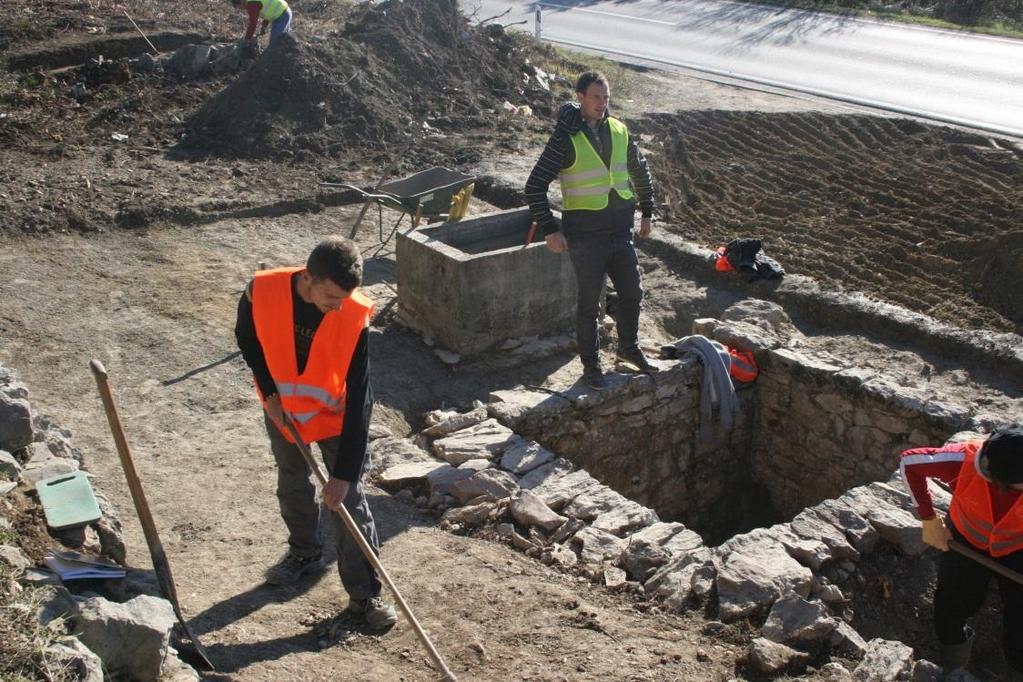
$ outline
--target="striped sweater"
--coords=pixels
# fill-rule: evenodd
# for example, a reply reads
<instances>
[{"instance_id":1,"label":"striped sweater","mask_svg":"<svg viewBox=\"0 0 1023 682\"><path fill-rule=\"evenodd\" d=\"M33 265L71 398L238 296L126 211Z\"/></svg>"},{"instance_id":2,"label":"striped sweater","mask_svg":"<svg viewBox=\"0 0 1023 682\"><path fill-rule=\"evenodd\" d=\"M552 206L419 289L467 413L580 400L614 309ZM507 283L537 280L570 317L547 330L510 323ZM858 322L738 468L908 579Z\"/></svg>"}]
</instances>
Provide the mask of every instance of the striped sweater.
<instances>
[{"instance_id":1,"label":"striped sweater","mask_svg":"<svg viewBox=\"0 0 1023 682\"><path fill-rule=\"evenodd\" d=\"M561 106L556 127L526 182L524 191L533 219L547 236L560 229L552 214L547 194L551 182L557 179L562 169L570 167L575 161L574 148L570 139L571 135L582 130L608 165L610 158L610 132L607 123L607 113L599 125L597 136L585 123L577 104L569 103ZM653 207L653 194L652 183L646 161L630 134L627 152L627 163L629 175L643 218L651 218ZM586 231L608 231L614 228L615 217L625 212L631 222L634 203L621 200L612 190L607 211L586 211Z\"/></svg>"}]
</instances>

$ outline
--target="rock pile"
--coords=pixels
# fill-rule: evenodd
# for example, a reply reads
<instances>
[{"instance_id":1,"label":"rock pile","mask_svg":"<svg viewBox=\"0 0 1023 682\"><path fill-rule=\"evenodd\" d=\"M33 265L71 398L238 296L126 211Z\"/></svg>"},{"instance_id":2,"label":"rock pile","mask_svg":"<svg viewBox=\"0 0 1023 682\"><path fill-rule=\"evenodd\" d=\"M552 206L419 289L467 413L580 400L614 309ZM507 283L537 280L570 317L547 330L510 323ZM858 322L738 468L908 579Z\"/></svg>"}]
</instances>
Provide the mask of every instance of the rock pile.
<instances>
[{"instance_id":1,"label":"rock pile","mask_svg":"<svg viewBox=\"0 0 1023 682\"><path fill-rule=\"evenodd\" d=\"M178 659L171 645L171 630L176 621L170 603L161 598L151 571L128 571L127 577L120 580L68 582L65 586L56 575L37 567L50 549L73 549L106 557L124 565L127 557L120 522L102 492L95 491L103 517L85 526L48 533L35 493L36 483L51 477L80 470L83 455L71 444L71 434L44 415L34 414L27 387L19 381L11 370L0 366L0 562L39 600L38 621L47 628L53 641L42 654L44 660L70 668L81 680L102 680L104 672L134 680L198 680L196 672ZM10 598L5 586L0 591L0 601Z\"/></svg>"}]
</instances>

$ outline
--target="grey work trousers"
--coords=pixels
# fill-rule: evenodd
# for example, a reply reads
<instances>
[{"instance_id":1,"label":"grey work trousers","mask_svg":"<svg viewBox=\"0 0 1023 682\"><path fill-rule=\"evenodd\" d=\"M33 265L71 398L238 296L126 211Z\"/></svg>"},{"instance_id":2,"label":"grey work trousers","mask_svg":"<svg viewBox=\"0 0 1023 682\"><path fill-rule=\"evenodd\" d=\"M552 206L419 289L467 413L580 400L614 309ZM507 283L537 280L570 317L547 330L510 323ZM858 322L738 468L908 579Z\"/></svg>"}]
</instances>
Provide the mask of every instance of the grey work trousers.
<instances>
[{"instance_id":1,"label":"grey work trousers","mask_svg":"<svg viewBox=\"0 0 1023 682\"><path fill-rule=\"evenodd\" d=\"M567 237L568 249L577 283L576 340L579 354L584 366L597 366L599 359L598 317L600 313L600 301L605 275L610 277L618 296L616 320L620 351L638 349L638 332L640 308L643 294L637 255L633 243L631 230L622 230L610 234L590 235L572 235Z\"/></svg>"},{"instance_id":2,"label":"grey work trousers","mask_svg":"<svg viewBox=\"0 0 1023 682\"><path fill-rule=\"evenodd\" d=\"M375 571L339 517L317 503L315 487L310 479L311 473L298 447L286 440L275 425L264 415L272 452L277 464L277 496L281 513L289 534L288 542L292 553L298 556L316 556L322 552L321 522L332 528L341 582L350 598L360 600L380 596L381 584ZM380 543L374 521L366 498L362 479L368 460L368 450L357 481L351 483L344 504L358 528L378 556ZM328 471L332 469L338 455L339 437L318 441L319 447Z\"/></svg>"}]
</instances>

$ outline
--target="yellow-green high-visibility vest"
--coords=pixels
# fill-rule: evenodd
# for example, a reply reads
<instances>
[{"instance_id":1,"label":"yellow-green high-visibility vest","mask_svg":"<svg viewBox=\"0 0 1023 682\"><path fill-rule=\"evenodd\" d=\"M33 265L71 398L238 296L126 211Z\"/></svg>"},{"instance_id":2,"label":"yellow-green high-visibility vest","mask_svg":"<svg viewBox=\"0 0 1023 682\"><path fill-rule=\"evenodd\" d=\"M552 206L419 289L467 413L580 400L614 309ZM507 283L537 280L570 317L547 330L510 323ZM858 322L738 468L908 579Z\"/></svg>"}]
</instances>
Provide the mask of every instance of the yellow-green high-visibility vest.
<instances>
[{"instance_id":1,"label":"yellow-green high-visibility vest","mask_svg":"<svg viewBox=\"0 0 1023 682\"><path fill-rule=\"evenodd\" d=\"M284 0L257 0L261 5L260 17L264 20L271 22L283 15L288 8L288 3Z\"/></svg>"},{"instance_id":2,"label":"yellow-green high-visibility vest","mask_svg":"<svg viewBox=\"0 0 1023 682\"><path fill-rule=\"evenodd\" d=\"M634 195L630 187L627 163L627 151L629 135L626 125L616 119L608 117L611 143L610 169L606 166L583 131L578 131L570 136L575 152L575 159L573 165L561 171L559 178L563 199L563 210L602 210L608 207L608 194L613 189L624 200L632 199Z\"/></svg>"}]
</instances>

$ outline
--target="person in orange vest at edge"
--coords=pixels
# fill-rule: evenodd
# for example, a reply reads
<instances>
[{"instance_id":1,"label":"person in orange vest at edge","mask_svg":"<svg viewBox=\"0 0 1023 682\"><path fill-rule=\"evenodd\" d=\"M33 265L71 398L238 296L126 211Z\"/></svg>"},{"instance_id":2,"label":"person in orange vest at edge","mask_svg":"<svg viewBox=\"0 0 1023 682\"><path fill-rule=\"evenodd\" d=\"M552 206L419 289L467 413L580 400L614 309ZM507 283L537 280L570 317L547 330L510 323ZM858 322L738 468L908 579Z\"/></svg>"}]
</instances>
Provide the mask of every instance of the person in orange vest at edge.
<instances>
[{"instance_id":1,"label":"person in orange vest at edge","mask_svg":"<svg viewBox=\"0 0 1023 682\"><path fill-rule=\"evenodd\" d=\"M953 538L1017 572L1023 573L1023 425L1016 423L997 428L988 439L906 450L901 455L900 469L921 517L923 542L942 551L934 600L934 623L941 650L941 664L947 673L967 666L975 632L966 622L983 605L992 577L997 581L1002 602L1003 650L1007 664L1018 673L1023 674L1023 586L958 553L949 550L948 539ZM927 483L930 477L954 486L948 525L935 513Z\"/></svg>"},{"instance_id":2,"label":"person in orange vest at edge","mask_svg":"<svg viewBox=\"0 0 1023 682\"><path fill-rule=\"evenodd\" d=\"M608 114L610 87L605 75L592 71L580 74L575 87L577 102L562 105L555 128L526 182L524 191L534 223L544 232L547 247L556 253L568 252L577 281L576 342L583 369L582 383L596 391L608 387L599 358L598 316L605 275L610 276L618 296L616 319L618 338L617 358L649 373L659 369L648 361L638 344L639 319L643 292L633 237L636 208L642 213L637 237L647 238L652 230L653 190L647 163L624 123ZM551 213L547 194L550 184L558 178L563 198L561 229Z\"/></svg>"},{"instance_id":3,"label":"person in orange vest at edge","mask_svg":"<svg viewBox=\"0 0 1023 682\"><path fill-rule=\"evenodd\" d=\"M231 4L238 9L244 8L248 16L248 25L243 41L247 44L254 40L257 23L260 18L263 20L260 35L265 34L269 26L270 34L268 44L272 44L276 38L291 29L292 12L286 0L230 0Z\"/></svg>"},{"instance_id":4,"label":"person in orange vest at edge","mask_svg":"<svg viewBox=\"0 0 1023 682\"><path fill-rule=\"evenodd\" d=\"M238 347L252 372L264 412L264 420L277 470L277 498L288 533L289 550L266 574L266 583L279 586L296 583L305 574L323 572L321 521L332 526L341 582L350 600L341 618L364 623L374 631L384 631L396 623L395 609L380 598L382 582L340 519L323 519L331 514L317 504L308 466L283 423L287 416L307 443L317 442L330 477L322 492L324 508L334 508L342 501L369 544L379 556L379 538L361 481L368 463L368 433L373 399L370 381L368 338L373 304L359 289L363 271L362 256L353 241L339 237L328 237L313 249L304 268L281 268L257 272L239 300L235 331Z\"/></svg>"}]
</instances>

